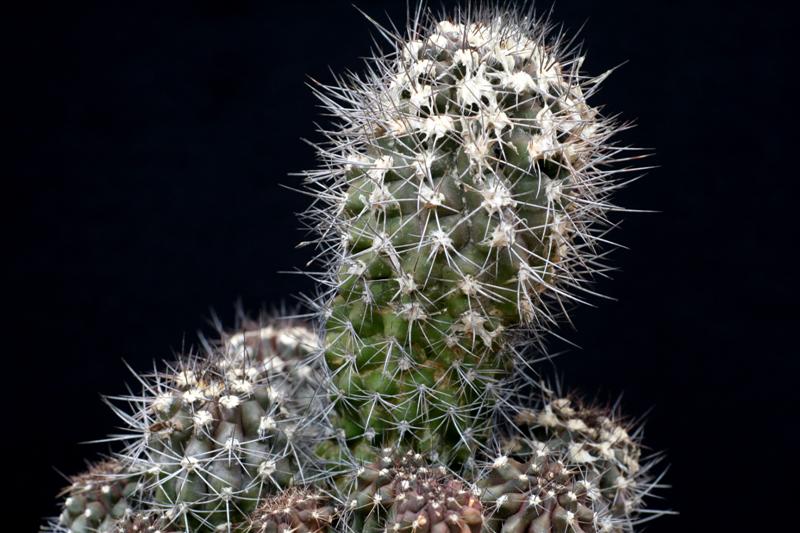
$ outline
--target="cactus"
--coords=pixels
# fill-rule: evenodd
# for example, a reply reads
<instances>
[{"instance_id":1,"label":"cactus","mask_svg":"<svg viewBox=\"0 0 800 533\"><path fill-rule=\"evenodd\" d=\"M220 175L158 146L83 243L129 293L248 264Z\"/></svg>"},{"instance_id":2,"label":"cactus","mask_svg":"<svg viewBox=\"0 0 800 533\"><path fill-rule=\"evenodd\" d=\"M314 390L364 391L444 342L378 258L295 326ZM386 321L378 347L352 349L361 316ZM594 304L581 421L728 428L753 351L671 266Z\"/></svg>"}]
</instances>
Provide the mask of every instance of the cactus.
<instances>
[{"instance_id":1,"label":"cactus","mask_svg":"<svg viewBox=\"0 0 800 533\"><path fill-rule=\"evenodd\" d=\"M495 460L485 478L478 482L482 486L481 497L489 511L487 527L489 531L499 531L503 533L521 533L525 531L540 533L553 533L566 531L597 532L615 532L623 531L615 523L592 481L586 479L582 470L573 466L564 457L543 447L531 450L521 462L502 455Z\"/></svg>"},{"instance_id":2,"label":"cactus","mask_svg":"<svg viewBox=\"0 0 800 533\"><path fill-rule=\"evenodd\" d=\"M184 356L168 366L167 371L139 378L143 385L142 394L111 399L126 404L127 409L113 404L116 411L129 427L128 444L119 457L129 471L146 475L145 487L155 507L167 511L175 522L193 531L217 531L245 518L255 510L263 496L304 480L303 464L309 460L309 442L313 441L316 428L306 422L306 411L313 409L315 385L314 369L305 361L317 340L306 327L292 325L270 324L260 328L228 336L218 346L206 343L207 353Z\"/></svg>"},{"instance_id":3,"label":"cactus","mask_svg":"<svg viewBox=\"0 0 800 533\"><path fill-rule=\"evenodd\" d=\"M430 531L436 533L446 533L451 530L466 533L479 533L483 524L481 503L467 483L458 478L444 466L429 462L421 454L409 451L403 453L391 448L383 450L376 462L357 469L350 477L343 490L345 495L343 507L346 511L348 529L372 533L399 531Z\"/></svg>"},{"instance_id":4,"label":"cactus","mask_svg":"<svg viewBox=\"0 0 800 533\"><path fill-rule=\"evenodd\" d=\"M642 454L636 431L632 436L629 427L613 412L607 409L585 405L566 397L553 399L538 410L522 410L517 417L520 427L527 427L529 438L533 438L535 443L543 443L549 449L564 452L573 464L583 465L597 481L598 488L616 513L627 514L631 508L636 507L638 497L635 493L639 485L644 485L640 479L646 470L641 467ZM525 447L525 439L513 438L506 445L510 451Z\"/></svg>"},{"instance_id":5,"label":"cactus","mask_svg":"<svg viewBox=\"0 0 800 533\"><path fill-rule=\"evenodd\" d=\"M326 168L306 173L307 187L318 197L308 214L329 262L328 293L319 308L325 324L324 356L331 370L337 425L358 457L372 446L402 445L421 451L437 451L445 458L466 459L490 431L489 416L515 363L513 345L542 337L569 303L581 300L587 278L602 270L600 250L611 191L619 185L611 165L621 152L609 139L619 127L586 102L604 76L592 79L579 72L582 61L546 39L546 29L535 19L492 10L436 23L414 20L407 39L386 33L394 49L371 63L368 78L353 77L332 87L320 86L316 92L341 125L318 150Z\"/></svg>"},{"instance_id":6,"label":"cactus","mask_svg":"<svg viewBox=\"0 0 800 533\"><path fill-rule=\"evenodd\" d=\"M336 510L329 500L324 494L306 489L290 489L279 495L266 499L251 517L251 522L246 528L246 533L317 533L329 530L332 523L336 516Z\"/></svg>"},{"instance_id":7,"label":"cactus","mask_svg":"<svg viewBox=\"0 0 800 533\"><path fill-rule=\"evenodd\" d=\"M108 399L129 430L108 439L125 443L114 461L75 480L59 524L50 524L50 533L218 532L235 533L411 532L422 533L627 533L661 512L647 510L643 498L662 485L651 473L660 456L643 457L639 431L613 411L556 395L533 378L534 350L546 358L545 342L571 305L594 293L589 282L603 272L610 199L634 159L611 138L626 126L604 116L587 102L608 73L594 78L581 73L583 58L541 19L506 8L469 8L452 18L437 18L420 5L404 35L376 26L393 48L370 61L368 74L314 87L317 95L338 123L317 148L323 169L305 172L305 186L315 200L305 216L324 264L319 298L313 301L318 321L317 331L289 322L254 323L240 319L241 332L226 333L149 375L141 376L142 392ZM530 390L542 390L542 400L531 407ZM112 483L98 492L95 481L102 478ZM137 491L135 502L128 501L131 483Z\"/></svg>"},{"instance_id":8,"label":"cactus","mask_svg":"<svg viewBox=\"0 0 800 533\"><path fill-rule=\"evenodd\" d=\"M632 531L646 513L643 498L660 486L660 478L652 479L651 472L661 457L657 454L646 458L642 456L640 440L641 431L625 421L612 409L589 405L570 397L557 397L543 384L543 400L537 409L523 408L517 413L511 433L498 439L497 455L493 462L486 465L478 483L484 488L483 499L495 502L497 510L491 520L501 526L504 533L516 533L535 523L538 531L564 531L568 525L586 531L606 531L618 533ZM538 503L533 508L529 505L532 500ZM505 502L496 503L505 494Z\"/></svg>"},{"instance_id":9,"label":"cactus","mask_svg":"<svg viewBox=\"0 0 800 533\"><path fill-rule=\"evenodd\" d=\"M61 514L57 520L51 521L46 530L55 533L63 532L74 533L115 533L116 521L127 515L141 488L138 476L126 472L122 464L117 460L109 459L94 464L85 472L70 479L70 486L63 490L59 497L64 497Z\"/></svg>"}]
</instances>

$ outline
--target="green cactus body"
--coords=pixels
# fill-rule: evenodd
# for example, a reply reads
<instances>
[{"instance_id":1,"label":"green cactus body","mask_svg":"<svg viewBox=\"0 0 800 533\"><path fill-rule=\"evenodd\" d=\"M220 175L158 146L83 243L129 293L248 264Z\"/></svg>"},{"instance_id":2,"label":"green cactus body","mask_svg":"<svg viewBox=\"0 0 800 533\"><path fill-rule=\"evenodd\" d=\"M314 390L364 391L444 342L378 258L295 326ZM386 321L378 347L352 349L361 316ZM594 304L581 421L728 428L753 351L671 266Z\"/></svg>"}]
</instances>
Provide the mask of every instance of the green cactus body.
<instances>
[{"instance_id":1,"label":"green cactus body","mask_svg":"<svg viewBox=\"0 0 800 533\"><path fill-rule=\"evenodd\" d=\"M583 87L591 82L577 73L581 60L561 58L530 20L504 16L463 24L444 21L425 29L413 28L411 39L398 41L395 53L376 62L370 79L319 91L324 102L346 124L320 153L330 169L308 174L309 185L328 206L310 210L310 216L334 252L331 299L325 306L325 357L331 372L338 424L355 455L366 459L369 448L401 444L420 451L438 451L444 460L464 460L486 436L499 387L515 365L510 346L523 330L536 335L552 324L558 311L581 285L583 277L597 268L593 224L602 223L610 182L599 169L612 152L606 142L612 128L586 103ZM340 107L336 97L349 103Z\"/></svg>"},{"instance_id":2,"label":"green cactus body","mask_svg":"<svg viewBox=\"0 0 800 533\"><path fill-rule=\"evenodd\" d=\"M114 533L117 521L128 513L141 487L138 476L125 473L121 464L115 460L107 460L94 465L86 472L72 478L70 486L62 492L61 496L65 497L62 512L56 524L52 524L48 531L76 533Z\"/></svg>"},{"instance_id":3,"label":"green cactus body","mask_svg":"<svg viewBox=\"0 0 800 533\"><path fill-rule=\"evenodd\" d=\"M480 533L483 523L482 507L479 500L466 483L456 477L445 466L429 463L419 453L409 452L401 453L394 449L385 449L375 463L359 468L349 481L345 490L347 494L343 506L348 517L349 530L376 533L406 531L429 531L433 533Z\"/></svg>"},{"instance_id":4,"label":"green cactus body","mask_svg":"<svg viewBox=\"0 0 800 533\"><path fill-rule=\"evenodd\" d=\"M254 511L264 496L303 480L303 463L310 454L309 443L316 429L306 422L307 410L311 409L317 384L312 368L305 362L317 341L306 327L271 325L229 337L223 345L204 356L184 357L166 371L142 380L146 388L142 395L122 398L133 407L134 413L122 415L135 432L132 443L120 456L130 470L144 473L147 477L145 488L155 507L168 513L176 526L197 533L205 531L232 531L233 526Z\"/></svg>"}]
</instances>

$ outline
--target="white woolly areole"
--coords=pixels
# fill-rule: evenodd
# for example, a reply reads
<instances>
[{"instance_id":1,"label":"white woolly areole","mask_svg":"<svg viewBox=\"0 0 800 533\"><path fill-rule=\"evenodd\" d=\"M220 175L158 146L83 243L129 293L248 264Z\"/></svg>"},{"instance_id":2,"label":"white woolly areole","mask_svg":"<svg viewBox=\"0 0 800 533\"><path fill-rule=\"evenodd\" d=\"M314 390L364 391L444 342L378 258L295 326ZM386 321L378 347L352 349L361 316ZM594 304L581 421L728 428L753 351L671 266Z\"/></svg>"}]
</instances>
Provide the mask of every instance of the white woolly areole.
<instances>
[{"instance_id":1,"label":"white woolly areole","mask_svg":"<svg viewBox=\"0 0 800 533\"><path fill-rule=\"evenodd\" d=\"M219 398L219 402L222 406L227 408L232 409L240 405L241 399L237 396L231 395L227 395Z\"/></svg>"},{"instance_id":2,"label":"white woolly areole","mask_svg":"<svg viewBox=\"0 0 800 533\"><path fill-rule=\"evenodd\" d=\"M174 396L170 393L162 393L157 396L153 402L153 408L157 411L161 412L165 412L169 410L172 405L174 400Z\"/></svg>"},{"instance_id":3,"label":"white woolly areole","mask_svg":"<svg viewBox=\"0 0 800 533\"><path fill-rule=\"evenodd\" d=\"M196 429L204 428L212 423L214 419L212 414L206 410L200 410L195 413L193 417L193 422Z\"/></svg>"},{"instance_id":4,"label":"white woolly areole","mask_svg":"<svg viewBox=\"0 0 800 533\"><path fill-rule=\"evenodd\" d=\"M433 137L434 139L438 139L446 135L448 132L453 130L454 126L454 121L452 117L445 115L434 115L426 118L422 125L422 129L428 137Z\"/></svg>"},{"instance_id":5,"label":"white woolly areole","mask_svg":"<svg viewBox=\"0 0 800 533\"><path fill-rule=\"evenodd\" d=\"M500 468L508 464L508 456L502 455L501 455L494 460L493 465L494 468Z\"/></svg>"},{"instance_id":6,"label":"white woolly areole","mask_svg":"<svg viewBox=\"0 0 800 533\"><path fill-rule=\"evenodd\" d=\"M258 472L259 476L264 477L269 477L277 470L275 461L271 460L267 460L260 463L258 467Z\"/></svg>"}]
</instances>

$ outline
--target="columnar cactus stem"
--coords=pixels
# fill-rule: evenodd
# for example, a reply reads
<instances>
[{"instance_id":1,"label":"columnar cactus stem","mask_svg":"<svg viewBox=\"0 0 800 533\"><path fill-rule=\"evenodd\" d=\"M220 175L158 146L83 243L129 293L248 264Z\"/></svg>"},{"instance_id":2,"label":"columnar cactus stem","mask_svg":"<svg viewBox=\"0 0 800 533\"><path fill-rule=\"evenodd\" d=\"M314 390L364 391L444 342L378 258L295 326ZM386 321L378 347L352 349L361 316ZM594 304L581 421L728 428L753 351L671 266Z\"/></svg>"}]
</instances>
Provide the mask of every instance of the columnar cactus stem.
<instances>
[{"instance_id":1,"label":"columnar cactus stem","mask_svg":"<svg viewBox=\"0 0 800 533\"><path fill-rule=\"evenodd\" d=\"M357 456L368 457L374 447L402 444L414 450L437 451L447 460L466 458L488 434L490 413L515 362L510 349L517 340L535 338L552 326L567 303L581 300L587 278L603 269L597 247L603 240L611 190L618 186L613 165L622 151L609 140L618 127L586 102L605 76L590 78L579 71L584 58L570 54L539 19L494 9L462 12L453 19L413 19L406 38L378 28L391 43L392 51L371 61L369 75L317 88L317 94L341 123L318 150L326 168L306 173L308 186L318 199L308 213L329 263L328 293L321 307L325 326L324 355L332 373L332 393L336 406L336 421Z\"/></svg>"}]
</instances>

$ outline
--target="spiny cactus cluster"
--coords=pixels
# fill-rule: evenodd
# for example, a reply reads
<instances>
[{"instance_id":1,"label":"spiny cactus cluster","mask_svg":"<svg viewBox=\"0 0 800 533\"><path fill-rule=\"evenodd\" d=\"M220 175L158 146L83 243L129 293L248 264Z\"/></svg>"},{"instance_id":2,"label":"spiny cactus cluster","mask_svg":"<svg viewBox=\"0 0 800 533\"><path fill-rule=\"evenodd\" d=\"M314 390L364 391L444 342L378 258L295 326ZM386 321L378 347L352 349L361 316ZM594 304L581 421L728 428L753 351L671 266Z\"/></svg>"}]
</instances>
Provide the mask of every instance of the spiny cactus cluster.
<instances>
[{"instance_id":1,"label":"spiny cactus cluster","mask_svg":"<svg viewBox=\"0 0 800 533\"><path fill-rule=\"evenodd\" d=\"M318 341L309 327L286 320L259 325L245 323L249 328L211 342L203 339L204 351L181 356L162 370L137 377L142 387L140 393L109 398L109 403L128 427L128 432L108 438L125 444L112 460L75 479L58 524L50 524L57 531L114 531L115 520L142 509L152 512L135 520L165 520L175 528L188 531L216 531L248 518L267 494L275 493L290 485L306 482L304 465L311 460L311 446L321 429L309 423L307 413L321 410L316 390L320 378L310 357ZM110 500L94 488L105 479L104 490L116 499ZM129 497L135 487L135 498Z\"/></svg>"},{"instance_id":2,"label":"spiny cactus cluster","mask_svg":"<svg viewBox=\"0 0 800 533\"><path fill-rule=\"evenodd\" d=\"M45 527L51 533L166 531L248 533L385 532L486 533L628 532L660 512L646 509L645 497L660 484L652 469L661 456L643 454L640 428L625 421L615 409L588 405L568 395L557 395L537 380L535 362L546 355L545 341L570 307L592 293L591 279L604 273L611 192L623 184L631 156L611 138L623 127L587 102L606 75L591 78L581 71L585 58L539 17L511 9L470 7L451 16L435 16L420 5L403 34L376 26L391 48L369 61L367 71L314 89L335 121L317 148L322 167L302 174L314 201L304 217L323 265L318 299L311 300L317 327L296 321L244 322L215 340L201 339L200 347L138 378L140 391L107 400L128 429L107 439L119 447L110 460L71 481L60 517Z\"/></svg>"}]
</instances>

